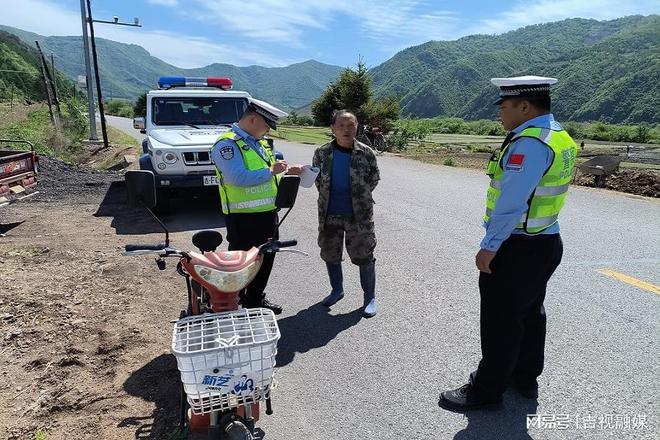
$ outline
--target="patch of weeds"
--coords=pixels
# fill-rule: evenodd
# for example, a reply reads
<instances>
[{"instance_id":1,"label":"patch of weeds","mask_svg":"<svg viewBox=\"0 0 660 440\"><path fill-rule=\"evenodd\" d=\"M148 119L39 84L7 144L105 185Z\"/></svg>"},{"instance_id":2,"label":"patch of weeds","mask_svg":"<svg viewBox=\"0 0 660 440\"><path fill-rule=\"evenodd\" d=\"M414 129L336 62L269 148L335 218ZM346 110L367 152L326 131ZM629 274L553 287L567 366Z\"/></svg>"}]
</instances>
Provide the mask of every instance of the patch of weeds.
<instances>
[{"instance_id":1,"label":"patch of weeds","mask_svg":"<svg viewBox=\"0 0 660 440\"><path fill-rule=\"evenodd\" d=\"M490 148L492 147L485 145L487 146L476 144L472 144L467 147L468 150L472 152L479 153L492 153L494 148Z\"/></svg>"},{"instance_id":2,"label":"patch of weeds","mask_svg":"<svg viewBox=\"0 0 660 440\"><path fill-rule=\"evenodd\" d=\"M40 430L36 432L32 440L48 440L48 436L47 435L44 431Z\"/></svg>"},{"instance_id":3,"label":"patch of weeds","mask_svg":"<svg viewBox=\"0 0 660 440\"><path fill-rule=\"evenodd\" d=\"M21 258L30 258L47 253L51 250L46 247L40 247L33 246L29 247L22 248L16 249L8 250L5 255L6 257Z\"/></svg>"},{"instance_id":4,"label":"patch of weeds","mask_svg":"<svg viewBox=\"0 0 660 440\"><path fill-rule=\"evenodd\" d=\"M455 162L453 157L448 157L443 163L443 165L448 166L455 166Z\"/></svg>"}]
</instances>

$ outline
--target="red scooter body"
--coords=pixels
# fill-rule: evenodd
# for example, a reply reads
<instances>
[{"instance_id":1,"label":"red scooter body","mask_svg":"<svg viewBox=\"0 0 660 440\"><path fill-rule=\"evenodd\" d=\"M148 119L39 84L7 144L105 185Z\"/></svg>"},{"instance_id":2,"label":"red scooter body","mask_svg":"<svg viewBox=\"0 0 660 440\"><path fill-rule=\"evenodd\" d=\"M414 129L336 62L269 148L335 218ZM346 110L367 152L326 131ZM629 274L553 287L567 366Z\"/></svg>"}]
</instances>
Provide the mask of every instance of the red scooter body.
<instances>
[{"instance_id":1,"label":"red scooter body","mask_svg":"<svg viewBox=\"0 0 660 440\"><path fill-rule=\"evenodd\" d=\"M257 248L253 248L247 251L224 251L197 253L192 251L188 253L189 258L181 258L181 264L190 277L200 285L204 287L208 297L208 305L213 313L235 310L239 309L239 292L246 287L254 279L261 265L262 258ZM215 285L210 282L208 277L203 276L206 269L210 269L225 274L228 279L233 274L240 274L246 271L250 271L243 279L234 281L232 286ZM192 315L201 314L199 301L191 301Z\"/></svg>"}]
</instances>

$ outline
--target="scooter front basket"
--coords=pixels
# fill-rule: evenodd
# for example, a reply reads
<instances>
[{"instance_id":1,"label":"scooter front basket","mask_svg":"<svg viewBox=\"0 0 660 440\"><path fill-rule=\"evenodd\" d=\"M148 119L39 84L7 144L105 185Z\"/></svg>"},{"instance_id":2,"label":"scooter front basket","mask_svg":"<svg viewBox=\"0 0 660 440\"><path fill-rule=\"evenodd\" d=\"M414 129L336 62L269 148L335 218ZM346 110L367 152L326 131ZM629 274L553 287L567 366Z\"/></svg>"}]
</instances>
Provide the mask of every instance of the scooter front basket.
<instances>
[{"instance_id":1,"label":"scooter front basket","mask_svg":"<svg viewBox=\"0 0 660 440\"><path fill-rule=\"evenodd\" d=\"M271 310L259 308L191 316L176 321L173 329L172 350L176 358L187 399L194 414L203 414L213 411L228 409L255 402L267 398L272 388L276 353L280 333L275 316Z\"/></svg>"}]
</instances>

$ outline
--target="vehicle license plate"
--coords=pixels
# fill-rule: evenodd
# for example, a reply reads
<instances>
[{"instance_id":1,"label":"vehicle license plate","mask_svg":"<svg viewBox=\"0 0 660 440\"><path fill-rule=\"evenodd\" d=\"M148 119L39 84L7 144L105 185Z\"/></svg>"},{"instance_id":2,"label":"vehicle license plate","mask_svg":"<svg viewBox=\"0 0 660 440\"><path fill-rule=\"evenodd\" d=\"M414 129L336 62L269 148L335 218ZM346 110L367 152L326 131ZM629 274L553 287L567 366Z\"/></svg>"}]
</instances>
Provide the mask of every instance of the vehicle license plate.
<instances>
[{"instance_id":1,"label":"vehicle license plate","mask_svg":"<svg viewBox=\"0 0 660 440\"><path fill-rule=\"evenodd\" d=\"M215 186L219 185L219 182L217 176L203 176L203 185L206 186Z\"/></svg>"}]
</instances>

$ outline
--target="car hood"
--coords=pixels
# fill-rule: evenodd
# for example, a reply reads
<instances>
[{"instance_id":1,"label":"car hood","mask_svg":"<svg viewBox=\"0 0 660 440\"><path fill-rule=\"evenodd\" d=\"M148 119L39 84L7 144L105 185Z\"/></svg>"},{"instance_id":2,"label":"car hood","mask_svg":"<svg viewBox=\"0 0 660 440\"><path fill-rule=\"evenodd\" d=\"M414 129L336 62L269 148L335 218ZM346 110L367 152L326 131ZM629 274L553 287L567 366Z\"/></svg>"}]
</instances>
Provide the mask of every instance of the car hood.
<instances>
[{"instance_id":1,"label":"car hood","mask_svg":"<svg viewBox=\"0 0 660 440\"><path fill-rule=\"evenodd\" d=\"M215 143L220 135L228 131L229 127L221 128L203 128L195 129L191 128L181 129L158 129L149 131L149 136L160 143L173 146L211 145Z\"/></svg>"}]
</instances>

